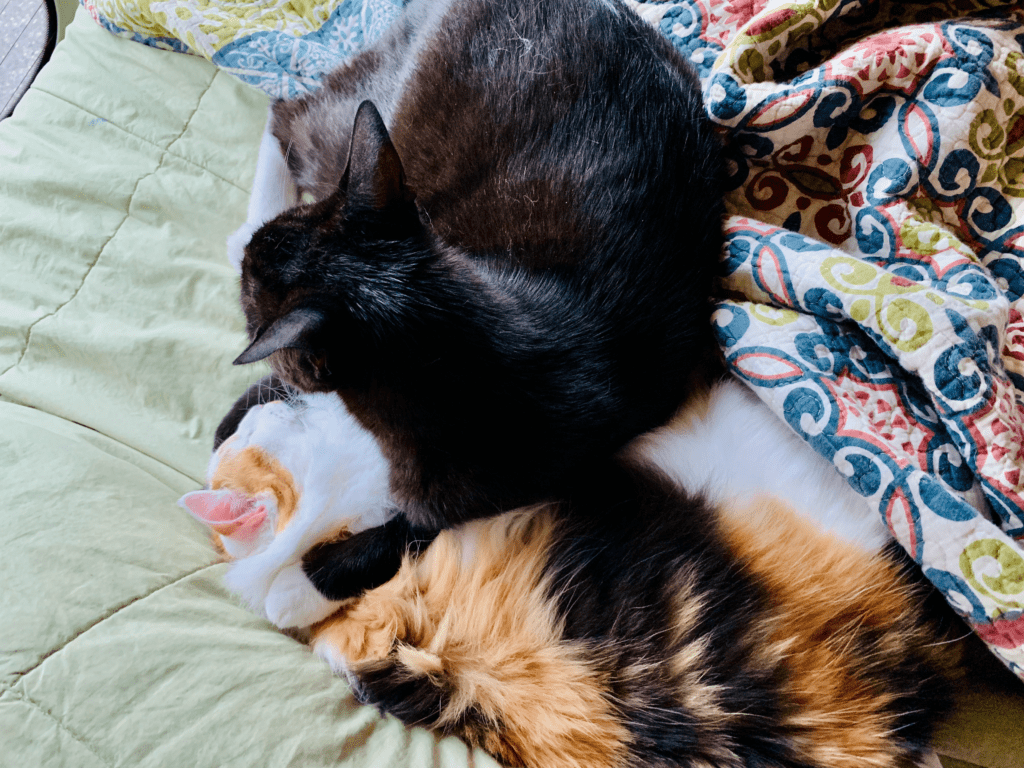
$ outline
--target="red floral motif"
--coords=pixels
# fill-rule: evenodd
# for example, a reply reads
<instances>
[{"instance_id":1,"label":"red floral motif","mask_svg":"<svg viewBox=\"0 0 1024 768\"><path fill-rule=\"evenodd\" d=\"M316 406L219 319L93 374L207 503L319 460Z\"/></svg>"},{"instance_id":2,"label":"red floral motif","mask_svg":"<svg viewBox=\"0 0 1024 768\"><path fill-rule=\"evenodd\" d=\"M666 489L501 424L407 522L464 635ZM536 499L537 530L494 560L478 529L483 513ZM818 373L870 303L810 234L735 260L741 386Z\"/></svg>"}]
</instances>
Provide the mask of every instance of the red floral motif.
<instances>
[{"instance_id":1,"label":"red floral motif","mask_svg":"<svg viewBox=\"0 0 1024 768\"><path fill-rule=\"evenodd\" d=\"M978 472L1020 509L1024 509L1020 470L1024 463L1024 417L1017 405L1013 387L1000 379L992 378L992 395L987 405L963 420L977 449L975 465Z\"/></svg>"},{"instance_id":2,"label":"red floral motif","mask_svg":"<svg viewBox=\"0 0 1024 768\"><path fill-rule=\"evenodd\" d=\"M759 36L779 25L796 15L795 9L784 8L766 15L754 22L747 30L748 34L752 36Z\"/></svg>"},{"instance_id":3,"label":"red floral motif","mask_svg":"<svg viewBox=\"0 0 1024 768\"><path fill-rule=\"evenodd\" d=\"M796 380L802 377L803 371L797 366L780 356L762 353L749 353L739 356L733 363L739 371L752 380L762 382L778 382L788 380Z\"/></svg>"},{"instance_id":4,"label":"red floral motif","mask_svg":"<svg viewBox=\"0 0 1024 768\"><path fill-rule=\"evenodd\" d=\"M929 470L927 447L934 436L934 432L910 417L899 405L899 396L895 384L884 384L861 381L844 372L834 382L826 379L822 382L828 387L839 409L839 421L836 431L836 436L856 438L872 444L895 459L901 467L913 465L925 470Z\"/></svg>"},{"instance_id":5,"label":"red floral motif","mask_svg":"<svg viewBox=\"0 0 1024 768\"><path fill-rule=\"evenodd\" d=\"M919 80L930 72L936 63L947 54L946 44L938 28L933 25L918 25L880 33L873 35L851 49L849 54L834 60L828 64L831 77L845 76L856 80L857 87L867 83L872 91L885 87L898 87L906 92L914 91Z\"/></svg>"},{"instance_id":6,"label":"red floral motif","mask_svg":"<svg viewBox=\"0 0 1024 768\"><path fill-rule=\"evenodd\" d=\"M756 219L743 216L732 216L727 222L726 233L731 235L740 232L751 230L761 235L766 236L774 234L782 230L781 228Z\"/></svg>"},{"instance_id":7,"label":"red floral motif","mask_svg":"<svg viewBox=\"0 0 1024 768\"><path fill-rule=\"evenodd\" d=\"M856 187L866 180L873 161L873 148L868 144L850 145L844 149L840 162L840 179L845 188L852 188Z\"/></svg>"},{"instance_id":8,"label":"red floral motif","mask_svg":"<svg viewBox=\"0 0 1024 768\"><path fill-rule=\"evenodd\" d=\"M914 156L922 166L930 167L937 149L937 137L933 135L933 130L928 117L924 110L918 105L912 105L906 110L902 119L902 128L908 144L912 147Z\"/></svg>"},{"instance_id":9,"label":"red floral motif","mask_svg":"<svg viewBox=\"0 0 1024 768\"><path fill-rule=\"evenodd\" d=\"M974 628L978 635L986 642L997 647L1007 649L1013 649L1024 644L1024 615L1011 618L996 618L991 625L979 624L974 624Z\"/></svg>"},{"instance_id":10,"label":"red floral motif","mask_svg":"<svg viewBox=\"0 0 1024 768\"><path fill-rule=\"evenodd\" d=\"M813 221L816 234L821 239L833 245L841 245L849 237L852 221L845 206L837 203L830 203L820 208L813 216Z\"/></svg>"},{"instance_id":11,"label":"red floral motif","mask_svg":"<svg viewBox=\"0 0 1024 768\"><path fill-rule=\"evenodd\" d=\"M1002 353L1003 362L1006 369L1011 372L1024 376L1024 318L1018 310L1011 307L1009 311L1009 316L1005 336L1005 343Z\"/></svg>"},{"instance_id":12,"label":"red floral motif","mask_svg":"<svg viewBox=\"0 0 1024 768\"><path fill-rule=\"evenodd\" d=\"M906 551L916 558L919 557L918 547L919 545L912 506L902 489L896 488L884 512L887 525L893 535Z\"/></svg>"},{"instance_id":13,"label":"red floral motif","mask_svg":"<svg viewBox=\"0 0 1024 768\"><path fill-rule=\"evenodd\" d=\"M1012 124L1007 133L1007 155L1017 151L1018 147L1013 146L1024 137L1024 116L1018 116Z\"/></svg>"},{"instance_id":14,"label":"red floral motif","mask_svg":"<svg viewBox=\"0 0 1024 768\"><path fill-rule=\"evenodd\" d=\"M728 26L734 26L738 27L745 24L756 15L761 12L768 2L768 0L727 0L723 4L720 10L724 15L724 24Z\"/></svg>"},{"instance_id":15,"label":"red floral motif","mask_svg":"<svg viewBox=\"0 0 1024 768\"><path fill-rule=\"evenodd\" d=\"M814 138L811 136L804 136L776 150L774 154L774 158L779 165L797 165L803 163L809 155L814 143Z\"/></svg>"}]
</instances>

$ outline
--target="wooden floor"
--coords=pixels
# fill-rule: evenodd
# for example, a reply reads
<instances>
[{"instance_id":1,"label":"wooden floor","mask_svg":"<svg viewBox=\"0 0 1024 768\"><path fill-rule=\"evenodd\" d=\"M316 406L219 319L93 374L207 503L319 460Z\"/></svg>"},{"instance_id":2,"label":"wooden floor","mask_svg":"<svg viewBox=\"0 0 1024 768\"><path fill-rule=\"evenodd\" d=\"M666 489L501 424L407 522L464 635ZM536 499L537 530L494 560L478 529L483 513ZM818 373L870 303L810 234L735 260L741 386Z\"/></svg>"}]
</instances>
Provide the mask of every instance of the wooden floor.
<instances>
[{"instance_id":1,"label":"wooden floor","mask_svg":"<svg viewBox=\"0 0 1024 768\"><path fill-rule=\"evenodd\" d=\"M41 0L0 0L0 119L9 116L15 105L29 85L38 67L39 60L46 46L49 21L45 2Z\"/></svg>"}]
</instances>

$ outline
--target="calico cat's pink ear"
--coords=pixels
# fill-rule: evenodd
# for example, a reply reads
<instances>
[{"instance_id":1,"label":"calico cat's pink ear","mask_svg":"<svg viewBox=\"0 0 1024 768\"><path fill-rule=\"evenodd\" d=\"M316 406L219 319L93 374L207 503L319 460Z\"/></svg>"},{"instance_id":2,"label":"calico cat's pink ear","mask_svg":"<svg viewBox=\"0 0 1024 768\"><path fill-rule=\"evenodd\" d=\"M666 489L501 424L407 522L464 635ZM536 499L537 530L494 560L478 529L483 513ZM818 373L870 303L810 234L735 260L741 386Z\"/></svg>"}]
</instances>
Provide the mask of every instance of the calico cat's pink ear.
<instances>
[{"instance_id":1,"label":"calico cat's pink ear","mask_svg":"<svg viewBox=\"0 0 1024 768\"><path fill-rule=\"evenodd\" d=\"M377 108L369 101L363 101L357 111L353 128L347 169L342 183L346 184L349 204L381 211L393 203L410 201L412 196L405 184L404 173L400 159Z\"/></svg>"},{"instance_id":2,"label":"calico cat's pink ear","mask_svg":"<svg viewBox=\"0 0 1024 768\"><path fill-rule=\"evenodd\" d=\"M204 490L189 493L180 498L178 504L199 520L209 526L218 534L235 538L246 539L254 537L266 519L267 513L266 507L254 498L235 491L227 490L212 491Z\"/></svg>"},{"instance_id":3,"label":"calico cat's pink ear","mask_svg":"<svg viewBox=\"0 0 1024 768\"><path fill-rule=\"evenodd\" d=\"M234 365L246 364L262 360L280 349L289 348L312 351L312 347L308 342L310 337L321 325L325 319L323 313L310 308L300 308L291 311L272 323L269 327L259 333L249 346L233 361Z\"/></svg>"}]
</instances>

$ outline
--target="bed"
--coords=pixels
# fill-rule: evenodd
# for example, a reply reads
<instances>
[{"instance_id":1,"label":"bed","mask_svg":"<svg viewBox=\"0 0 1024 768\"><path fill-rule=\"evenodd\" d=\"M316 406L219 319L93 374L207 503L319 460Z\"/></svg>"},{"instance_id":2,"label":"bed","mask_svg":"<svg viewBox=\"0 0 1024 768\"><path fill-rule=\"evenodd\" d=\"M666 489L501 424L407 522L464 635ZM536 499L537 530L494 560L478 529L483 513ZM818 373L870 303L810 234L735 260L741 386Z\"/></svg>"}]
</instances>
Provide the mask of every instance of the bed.
<instances>
[{"instance_id":1,"label":"bed","mask_svg":"<svg viewBox=\"0 0 1024 768\"><path fill-rule=\"evenodd\" d=\"M344 684L302 644L242 608L221 584L223 568L202 527L176 506L177 497L201 485L215 427L230 404L263 371L229 365L245 342L233 271L224 256L225 238L244 218L268 96L206 60L117 38L80 12L48 64L11 117L0 126L0 584L0 763L23 766L491 766L490 757L357 705ZM1019 683L995 661L968 670L959 712L939 736L938 749L947 767L1019 768L1024 762L1024 696ZM730 227L754 226L734 218Z\"/></svg>"}]
</instances>

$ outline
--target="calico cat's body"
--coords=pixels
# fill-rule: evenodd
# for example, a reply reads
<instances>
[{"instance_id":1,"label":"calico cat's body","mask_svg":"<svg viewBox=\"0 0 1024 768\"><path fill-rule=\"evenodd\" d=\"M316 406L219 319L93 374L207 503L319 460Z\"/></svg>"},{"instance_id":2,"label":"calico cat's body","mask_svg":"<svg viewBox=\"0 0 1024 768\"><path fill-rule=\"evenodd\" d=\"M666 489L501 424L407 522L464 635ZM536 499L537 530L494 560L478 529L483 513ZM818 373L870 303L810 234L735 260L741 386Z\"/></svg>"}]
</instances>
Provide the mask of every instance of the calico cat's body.
<instances>
[{"instance_id":1,"label":"calico cat's body","mask_svg":"<svg viewBox=\"0 0 1024 768\"><path fill-rule=\"evenodd\" d=\"M379 494L387 465L333 395L307 395L249 410L210 464L211 490L189 495L184 504L217 531L229 554L239 552L237 538L261 542L232 564L230 586L281 626L313 626L313 648L350 679L359 696L406 721L461 736L510 764L552 768L575 766L681 766L823 768L900 765L925 753L932 728L948 707L943 636L922 618L922 593L911 585L899 549L887 539L876 514L850 488L833 484L833 468L802 442L788 443L785 424L766 418L767 408L735 382L725 380L665 428L632 444L625 459L606 463L556 504L541 505L458 526L422 541L383 579L329 597L318 590L318 543L341 536L355 573L360 573L359 548L400 519ZM783 500L750 492L764 457L781 445L790 472L828 490L829 501L795 512ZM286 522L268 515L257 531L244 531L253 501L270 499L270 508L293 508ZM801 502L807 497L785 477L766 475L762 488ZM727 466L713 466L681 447L694 438L710 453L734 456ZM358 461L370 484L349 486L335 464ZM683 492L666 477L684 477L718 500L713 504ZM223 498L228 493L238 513L209 513ZM325 483L344 504L326 506ZM735 418L759 428L745 431L731 429ZM340 590L338 574L327 583Z\"/></svg>"},{"instance_id":2,"label":"calico cat's body","mask_svg":"<svg viewBox=\"0 0 1024 768\"><path fill-rule=\"evenodd\" d=\"M242 301L253 343L238 360L245 363L268 356L282 378L304 391L335 391L378 440L390 462L393 498L414 525L438 527L557 496L562 483L670 416L712 354L709 295L721 245L721 158L693 72L666 40L616 0L414 0L383 39L334 74L311 96L274 105L272 126L301 192L317 201L288 210L255 232L242 260Z\"/></svg>"},{"instance_id":3,"label":"calico cat's body","mask_svg":"<svg viewBox=\"0 0 1024 768\"><path fill-rule=\"evenodd\" d=\"M567 502L510 513L442 532L421 555L407 557L395 578L363 595L314 628L313 648L351 681L360 699L413 724L456 735L490 752L506 765L536 768L686 767L745 768L896 768L927 753L933 728L948 708L950 690L941 639L918 615L922 598L887 555L869 556L822 534L783 505L766 498L754 509L717 510L657 479L651 470L609 465Z\"/></svg>"}]
</instances>

